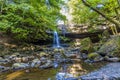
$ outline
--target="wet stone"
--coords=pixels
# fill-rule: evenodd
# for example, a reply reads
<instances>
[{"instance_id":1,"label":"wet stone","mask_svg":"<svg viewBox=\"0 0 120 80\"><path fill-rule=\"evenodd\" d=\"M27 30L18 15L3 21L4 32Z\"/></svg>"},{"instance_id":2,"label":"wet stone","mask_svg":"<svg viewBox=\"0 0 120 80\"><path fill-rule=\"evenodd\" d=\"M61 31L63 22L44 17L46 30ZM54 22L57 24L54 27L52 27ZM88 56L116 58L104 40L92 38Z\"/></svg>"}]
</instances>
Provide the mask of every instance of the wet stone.
<instances>
[{"instance_id":1,"label":"wet stone","mask_svg":"<svg viewBox=\"0 0 120 80\"><path fill-rule=\"evenodd\" d=\"M118 62L116 63L112 63L108 64L100 69L96 71L90 73L86 75L80 76L80 79L83 80L120 80L120 67L119 69L120 63Z\"/></svg>"},{"instance_id":2,"label":"wet stone","mask_svg":"<svg viewBox=\"0 0 120 80\"><path fill-rule=\"evenodd\" d=\"M64 80L79 80L77 78L71 77L66 79Z\"/></svg>"}]
</instances>

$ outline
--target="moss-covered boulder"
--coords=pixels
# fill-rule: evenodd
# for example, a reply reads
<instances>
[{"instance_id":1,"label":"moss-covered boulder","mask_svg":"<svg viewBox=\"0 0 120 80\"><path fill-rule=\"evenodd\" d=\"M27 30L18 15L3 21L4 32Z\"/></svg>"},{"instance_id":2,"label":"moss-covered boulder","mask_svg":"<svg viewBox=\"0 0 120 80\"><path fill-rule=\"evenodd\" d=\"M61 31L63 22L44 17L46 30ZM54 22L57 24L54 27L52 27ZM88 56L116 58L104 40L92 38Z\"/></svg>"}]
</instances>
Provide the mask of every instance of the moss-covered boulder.
<instances>
[{"instance_id":1,"label":"moss-covered boulder","mask_svg":"<svg viewBox=\"0 0 120 80\"><path fill-rule=\"evenodd\" d=\"M100 53L102 55L114 55L114 53L119 53L120 45L120 36L114 36L110 38L110 40L109 38L105 44L104 42L104 46L103 44L97 52L98 53Z\"/></svg>"},{"instance_id":2,"label":"moss-covered boulder","mask_svg":"<svg viewBox=\"0 0 120 80\"><path fill-rule=\"evenodd\" d=\"M81 40L81 52L83 50L87 50L89 52L93 52L94 51L93 46L93 45L90 38L85 38Z\"/></svg>"},{"instance_id":3,"label":"moss-covered boulder","mask_svg":"<svg viewBox=\"0 0 120 80\"><path fill-rule=\"evenodd\" d=\"M107 41L110 37L110 34L108 30L105 30L102 34L102 41L103 43Z\"/></svg>"},{"instance_id":4,"label":"moss-covered boulder","mask_svg":"<svg viewBox=\"0 0 120 80\"><path fill-rule=\"evenodd\" d=\"M47 53L42 51L42 52L39 53L40 58L41 57L44 56L48 56L48 54Z\"/></svg>"},{"instance_id":5,"label":"moss-covered boulder","mask_svg":"<svg viewBox=\"0 0 120 80\"><path fill-rule=\"evenodd\" d=\"M103 59L103 57L97 53L95 52L88 54L88 59L91 60L95 61L96 62L104 60Z\"/></svg>"}]
</instances>

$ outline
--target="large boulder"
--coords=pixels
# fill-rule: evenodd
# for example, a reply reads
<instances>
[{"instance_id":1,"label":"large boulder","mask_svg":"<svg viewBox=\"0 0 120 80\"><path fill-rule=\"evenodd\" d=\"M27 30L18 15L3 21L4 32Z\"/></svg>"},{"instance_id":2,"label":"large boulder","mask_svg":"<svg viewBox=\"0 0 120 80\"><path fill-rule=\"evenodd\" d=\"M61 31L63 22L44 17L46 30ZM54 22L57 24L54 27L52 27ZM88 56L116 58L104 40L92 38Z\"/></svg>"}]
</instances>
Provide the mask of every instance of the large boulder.
<instances>
[{"instance_id":1,"label":"large boulder","mask_svg":"<svg viewBox=\"0 0 120 80\"><path fill-rule=\"evenodd\" d=\"M93 60L95 62L102 61L104 58L102 56L95 52L88 54L88 58L89 60Z\"/></svg>"},{"instance_id":2,"label":"large boulder","mask_svg":"<svg viewBox=\"0 0 120 80\"><path fill-rule=\"evenodd\" d=\"M115 37L110 37L112 38L108 39L106 43L104 43L104 46L103 44L97 52L98 53L104 56L106 55L110 55L110 56L114 54L114 52L116 52L120 47L120 36L113 36Z\"/></svg>"},{"instance_id":3,"label":"large boulder","mask_svg":"<svg viewBox=\"0 0 120 80\"><path fill-rule=\"evenodd\" d=\"M107 56L103 59L110 62L116 62L120 61L120 58L116 57L109 57Z\"/></svg>"},{"instance_id":4,"label":"large boulder","mask_svg":"<svg viewBox=\"0 0 120 80\"><path fill-rule=\"evenodd\" d=\"M25 63L14 63L12 66L13 69L22 69L30 67L29 66L29 64Z\"/></svg>"},{"instance_id":5,"label":"large boulder","mask_svg":"<svg viewBox=\"0 0 120 80\"><path fill-rule=\"evenodd\" d=\"M83 50L87 50L89 52L93 52L94 51L92 42L90 38L86 38L82 39L80 43L81 43L81 52Z\"/></svg>"},{"instance_id":6,"label":"large boulder","mask_svg":"<svg viewBox=\"0 0 120 80\"><path fill-rule=\"evenodd\" d=\"M120 36L114 36L112 37L111 38L106 41L108 42L106 42L102 45L98 51L90 53L87 55L87 60L84 62L92 62L90 61L96 62L104 60L112 62L115 62L120 61L120 59L117 57L115 57L116 53L115 55L116 51L119 56L118 52L119 54L120 44Z\"/></svg>"},{"instance_id":7,"label":"large boulder","mask_svg":"<svg viewBox=\"0 0 120 80\"><path fill-rule=\"evenodd\" d=\"M119 69L120 63L111 63L109 64L108 64L100 69L92 72L90 73L79 77L80 79L81 80L120 80L120 67Z\"/></svg>"}]
</instances>

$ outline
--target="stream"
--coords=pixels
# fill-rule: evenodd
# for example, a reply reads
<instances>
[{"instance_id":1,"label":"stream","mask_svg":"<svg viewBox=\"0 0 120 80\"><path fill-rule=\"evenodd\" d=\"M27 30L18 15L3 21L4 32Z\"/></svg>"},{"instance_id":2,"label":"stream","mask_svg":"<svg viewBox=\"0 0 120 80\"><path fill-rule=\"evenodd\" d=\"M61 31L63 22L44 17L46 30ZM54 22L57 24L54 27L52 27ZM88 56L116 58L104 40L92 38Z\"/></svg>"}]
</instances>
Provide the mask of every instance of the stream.
<instances>
[{"instance_id":1,"label":"stream","mask_svg":"<svg viewBox=\"0 0 120 80\"><path fill-rule=\"evenodd\" d=\"M55 68L42 69L36 68L22 69L23 70L11 71L5 72L0 74L0 80L55 80L55 75L60 72L63 72L63 65L65 65L65 64L62 64L59 66L61 67ZM71 75L72 73L74 77L76 77L86 74L90 72L98 69L107 63L105 62L104 62L89 64L82 61L77 61L77 62L73 64L66 64L66 65L68 65L66 71L70 73Z\"/></svg>"}]
</instances>

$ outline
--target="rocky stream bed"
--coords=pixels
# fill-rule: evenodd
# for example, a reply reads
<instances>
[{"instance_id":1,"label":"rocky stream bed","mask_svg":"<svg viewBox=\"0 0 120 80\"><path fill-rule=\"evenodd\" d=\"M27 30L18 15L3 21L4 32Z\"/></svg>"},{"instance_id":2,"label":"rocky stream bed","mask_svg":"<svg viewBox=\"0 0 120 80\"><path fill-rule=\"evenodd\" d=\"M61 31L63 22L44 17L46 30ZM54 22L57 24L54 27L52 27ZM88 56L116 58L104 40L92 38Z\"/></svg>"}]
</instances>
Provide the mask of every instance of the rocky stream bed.
<instances>
[{"instance_id":1,"label":"rocky stream bed","mask_svg":"<svg viewBox=\"0 0 120 80\"><path fill-rule=\"evenodd\" d=\"M116 37L112 37L105 42L97 51L90 53L89 53L85 50L82 51L82 47L75 47L71 46L66 48L49 48L44 46L34 45L31 44L22 46L13 45L6 43L0 43L0 80L44 80L119 80L120 76L120 69L119 71L120 62L119 64L120 59L118 55L114 54L115 53L119 53L119 36L114 36ZM90 44L86 42L86 46ZM103 65L108 64L105 66Z\"/></svg>"}]
</instances>

